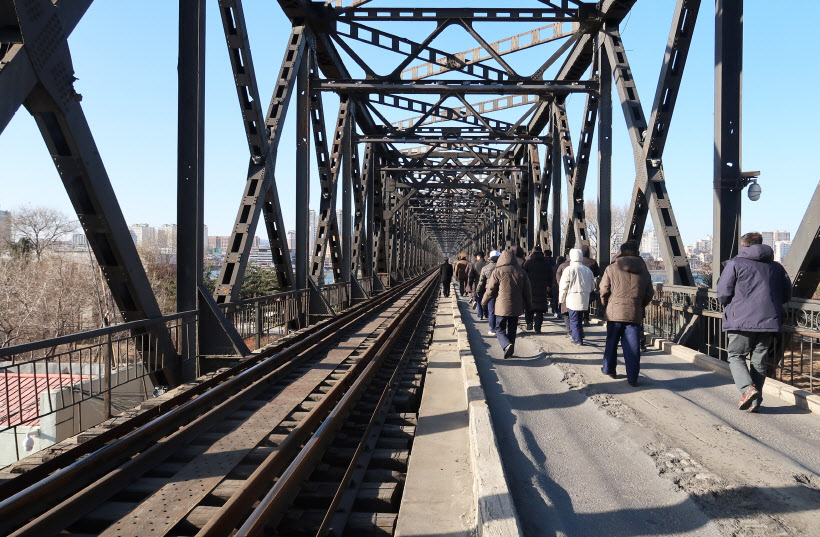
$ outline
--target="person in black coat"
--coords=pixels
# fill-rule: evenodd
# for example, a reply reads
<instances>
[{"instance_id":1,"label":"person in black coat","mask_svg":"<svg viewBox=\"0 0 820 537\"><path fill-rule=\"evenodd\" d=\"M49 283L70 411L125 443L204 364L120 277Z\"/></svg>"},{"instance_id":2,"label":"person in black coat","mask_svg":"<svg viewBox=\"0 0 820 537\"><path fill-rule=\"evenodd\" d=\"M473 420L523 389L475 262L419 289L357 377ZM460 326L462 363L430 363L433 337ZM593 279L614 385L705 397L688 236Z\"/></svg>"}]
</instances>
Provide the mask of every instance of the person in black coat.
<instances>
[{"instance_id":1,"label":"person in black coat","mask_svg":"<svg viewBox=\"0 0 820 537\"><path fill-rule=\"evenodd\" d=\"M534 323L535 334L541 333L544 315L548 308L554 274L554 270L552 258L545 255L540 246L536 246L526 260L523 266L524 271L528 274L531 286L532 298L532 307L524 313L527 330L532 330Z\"/></svg>"},{"instance_id":2,"label":"person in black coat","mask_svg":"<svg viewBox=\"0 0 820 537\"><path fill-rule=\"evenodd\" d=\"M555 264L553 270L553 274L551 294L552 304L552 310L558 319L562 319L563 316L558 298L559 294L559 281L557 277L557 271L565 262L565 257L559 256L555 259Z\"/></svg>"},{"instance_id":3,"label":"person in black coat","mask_svg":"<svg viewBox=\"0 0 820 537\"><path fill-rule=\"evenodd\" d=\"M471 267L468 278L468 285L473 295L473 300L477 303L478 319L483 319L486 315L486 309L480 304L481 298L478 294L478 285L481 271L487 263L484 258L484 254L481 250L475 253L475 260Z\"/></svg>"},{"instance_id":4,"label":"person in black coat","mask_svg":"<svg viewBox=\"0 0 820 537\"><path fill-rule=\"evenodd\" d=\"M453 269L452 265L448 262L448 258L445 257L443 262L440 266L440 280L442 287L442 292L445 297L449 297L452 278L453 276Z\"/></svg>"}]
</instances>

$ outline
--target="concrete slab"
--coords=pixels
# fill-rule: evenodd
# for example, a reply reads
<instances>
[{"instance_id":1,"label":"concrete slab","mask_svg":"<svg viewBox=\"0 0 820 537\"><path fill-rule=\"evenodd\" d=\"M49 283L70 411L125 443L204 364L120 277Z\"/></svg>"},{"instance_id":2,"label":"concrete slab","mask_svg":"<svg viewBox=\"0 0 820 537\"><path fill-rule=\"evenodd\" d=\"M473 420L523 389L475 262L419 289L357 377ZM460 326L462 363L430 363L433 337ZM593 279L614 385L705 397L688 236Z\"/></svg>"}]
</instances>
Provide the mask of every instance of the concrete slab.
<instances>
[{"instance_id":1,"label":"concrete slab","mask_svg":"<svg viewBox=\"0 0 820 537\"><path fill-rule=\"evenodd\" d=\"M473 475L471 465L468 407L463 382L458 344L454 329L451 302L443 298L439 303L433 339L428 356L428 367L406 482L395 533L397 537L426 536L471 537L475 522L473 499Z\"/></svg>"},{"instance_id":2,"label":"concrete slab","mask_svg":"<svg viewBox=\"0 0 820 537\"><path fill-rule=\"evenodd\" d=\"M611 379L600 371L606 329L596 326L587 327L584 347L574 346L564 335L563 323L549 317L542 334L522 333L516 342L514 357L504 360L496 339L486 335L487 328L462 301L461 310L490 410L500 452L524 535L609 535L616 536L819 535L816 521L820 508L816 495L820 481L820 421L811 413L767 395L760 415L737 410L738 393L730 379L657 349L643 354L638 388L627 385L622 362L618 365L619 379Z\"/></svg>"}]
</instances>

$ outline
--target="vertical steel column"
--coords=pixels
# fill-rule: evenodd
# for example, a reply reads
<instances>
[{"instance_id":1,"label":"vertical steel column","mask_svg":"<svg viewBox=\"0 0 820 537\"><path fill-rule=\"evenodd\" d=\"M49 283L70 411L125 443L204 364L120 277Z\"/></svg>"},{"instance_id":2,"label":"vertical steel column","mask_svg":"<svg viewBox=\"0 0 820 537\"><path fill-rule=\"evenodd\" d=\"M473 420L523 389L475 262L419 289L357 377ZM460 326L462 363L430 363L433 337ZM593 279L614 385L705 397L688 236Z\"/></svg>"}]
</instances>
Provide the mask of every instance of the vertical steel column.
<instances>
[{"instance_id":1,"label":"vertical steel column","mask_svg":"<svg viewBox=\"0 0 820 537\"><path fill-rule=\"evenodd\" d=\"M595 45L599 50L597 56L599 63L598 69L600 85L598 121L598 240L597 250L599 267L603 270L611 261L611 238L612 228L611 215L612 145L612 86L611 67L608 55L599 49L603 46L603 37L599 34Z\"/></svg>"},{"instance_id":2,"label":"vertical steel column","mask_svg":"<svg viewBox=\"0 0 820 537\"><path fill-rule=\"evenodd\" d=\"M310 150L309 151L310 123L309 68L312 51L307 47L297 75L296 107L297 106L295 185L296 218L295 233L296 244L295 251L295 273L294 280L296 289L306 289L308 284L308 241L309 225L308 221Z\"/></svg>"},{"instance_id":3,"label":"vertical steel column","mask_svg":"<svg viewBox=\"0 0 820 537\"><path fill-rule=\"evenodd\" d=\"M387 174L380 168L376 171L379 175L374 175L373 214L374 218L373 236L374 240L374 260L377 273L385 273L389 272L389 258L387 252L387 221L385 217L387 202L386 194ZM382 165L382 157L379 155L379 164Z\"/></svg>"},{"instance_id":4,"label":"vertical steel column","mask_svg":"<svg viewBox=\"0 0 820 537\"><path fill-rule=\"evenodd\" d=\"M204 0L180 0L179 9L178 117L177 215L177 311L189 311L197 308L197 285L202 283L202 273L204 242L203 235L204 217L203 213L204 199L203 193L204 183L203 165L204 161L204 91L205 49L205 9Z\"/></svg>"},{"instance_id":5,"label":"vertical steel column","mask_svg":"<svg viewBox=\"0 0 820 537\"><path fill-rule=\"evenodd\" d=\"M559 251L562 243L561 200L561 190L563 171L563 161L561 157L560 136L556 118L555 105L553 102L552 107L551 121L552 143L550 149L552 153L550 158L552 166L551 176L552 184L552 242L551 247L555 256L562 255Z\"/></svg>"},{"instance_id":6,"label":"vertical steel column","mask_svg":"<svg viewBox=\"0 0 820 537\"><path fill-rule=\"evenodd\" d=\"M180 0L179 5L178 107L177 219L177 311L189 311L197 309L198 286L203 283L203 266L204 244L207 238L203 237L204 227L204 174L205 52L206 13L204 0ZM180 350L186 370L181 372L184 380L194 378L196 362L193 358L198 354L196 331L190 330Z\"/></svg>"},{"instance_id":7,"label":"vertical steel column","mask_svg":"<svg viewBox=\"0 0 820 537\"><path fill-rule=\"evenodd\" d=\"M356 145L353 140L354 128L353 116L355 109L353 103L349 100L348 121L346 122L341 154L342 164L342 221L340 226L342 253L342 281L350 283L351 279L352 239L352 216L353 172L352 168L354 160L352 156L356 149Z\"/></svg>"},{"instance_id":8,"label":"vertical steel column","mask_svg":"<svg viewBox=\"0 0 820 537\"><path fill-rule=\"evenodd\" d=\"M364 259L362 266L362 276L376 276L375 265L376 258L373 248L374 244L376 219L375 206L376 174L379 173L378 167L379 157L375 154L376 148L371 146L369 150L370 160L366 159L367 167L367 172L363 178L365 185L365 219L366 223L365 230Z\"/></svg>"},{"instance_id":9,"label":"vertical steel column","mask_svg":"<svg viewBox=\"0 0 820 537\"><path fill-rule=\"evenodd\" d=\"M742 170L741 163L742 133L742 58L743 36L743 0L716 0L715 75L715 134L714 173L713 260L712 264L713 284L716 288L722 266L721 262L738 255L741 219Z\"/></svg>"}]
</instances>

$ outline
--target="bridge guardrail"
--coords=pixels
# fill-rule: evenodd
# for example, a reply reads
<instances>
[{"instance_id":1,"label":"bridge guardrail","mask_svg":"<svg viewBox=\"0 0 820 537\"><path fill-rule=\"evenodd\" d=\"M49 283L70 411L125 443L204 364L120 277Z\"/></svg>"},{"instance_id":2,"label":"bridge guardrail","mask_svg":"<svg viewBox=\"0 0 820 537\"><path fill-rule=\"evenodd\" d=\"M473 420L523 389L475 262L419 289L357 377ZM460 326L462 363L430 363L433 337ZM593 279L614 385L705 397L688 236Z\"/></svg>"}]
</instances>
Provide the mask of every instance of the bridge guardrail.
<instances>
[{"instance_id":1,"label":"bridge guardrail","mask_svg":"<svg viewBox=\"0 0 820 537\"><path fill-rule=\"evenodd\" d=\"M363 277L357 280L360 286L365 293L369 296L373 296L373 277Z\"/></svg>"},{"instance_id":2,"label":"bridge guardrail","mask_svg":"<svg viewBox=\"0 0 820 537\"><path fill-rule=\"evenodd\" d=\"M197 310L168 315L155 319L137 321L0 349L0 468L26 455L24 447L30 436L35 435L37 445L45 446L81 432L140 403L153 395L154 383L148 378L165 368L165 358L159 350L155 327L162 325L170 332L174 353L186 352L181 344L191 336L198 319ZM309 305L309 290L296 290L249 299L236 303L220 304L220 308L252 350L260 348L296 329L302 328ZM4 460L2 453L14 453L14 459Z\"/></svg>"},{"instance_id":3,"label":"bridge guardrail","mask_svg":"<svg viewBox=\"0 0 820 537\"><path fill-rule=\"evenodd\" d=\"M644 326L646 332L681 344L713 357L727 361L726 337L722 329L723 306L718 301L716 292L710 289L670 285L657 285L654 299L647 309ZM785 304L783 328L775 339L775 343L767 363L769 376L776 379L815 394L820 393L820 301L796 299Z\"/></svg>"},{"instance_id":4,"label":"bridge guardrail","mask_svg":"<svg viewBox=\"0 0 820 537\"><path fill-rule=\"evenodd\" d=\"M165 363L154 327L163 324L170 334L172 343L177 351L195 327L198 312L190 311L164 316L160 318L126 323L90 331L0 349L0 443L14 446L0 445L0 454L13 452L19 461L22 445L29 447L29 440L48 444L74 435L127 409L150 397L155 387L147 378L164 368ZM14 461L0 460L0 467Z\"/></svg>"},{"instance_id":5,"label":"bridge guardrail","mask_svg":"<svg viewBox=\"0 0 820 537\"><path fill-rule=\"evenodd\" d=\"M233 324L250 350L259 349L288 334L290 330L303 328L303 320L309 318L301 313L307 314L309 306L309 290L294 290L245 300L235 303L225 303L219 305L227 319Z\"/></svg>"},{"instance_id":6,"label":"bridge guardrail","mask_svg":"<svg viewBox=\"0 0 820 537\"><path fill-rule=\"evenodd\" d=\"M351 303L351 285L346 282L340 282L338 283L329 284L319 287L320 291L331 306L336 312L344 310L350 307Z\"/></svg>"}]
</instances>

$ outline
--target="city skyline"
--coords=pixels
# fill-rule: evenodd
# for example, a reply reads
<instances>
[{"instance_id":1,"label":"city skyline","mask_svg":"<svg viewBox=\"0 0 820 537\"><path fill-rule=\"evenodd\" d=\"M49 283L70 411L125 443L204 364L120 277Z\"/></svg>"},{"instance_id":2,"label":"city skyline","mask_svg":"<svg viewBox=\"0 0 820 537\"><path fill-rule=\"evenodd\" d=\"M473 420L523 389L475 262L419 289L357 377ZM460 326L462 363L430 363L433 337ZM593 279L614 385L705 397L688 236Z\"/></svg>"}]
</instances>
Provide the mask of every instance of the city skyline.
<instances>
[{"instance_id":1,"label":"city skyline","mask_svg":"<svg viewBox=\"0 0 820 537\"><path fill-rule=\"evenodd\" d=\"M136 246L147 242L153 242L163 250L173 250L176 246L176 224L163 224L158 226L143 222L127 225ZM712 235L707 235L685 246L685 251L693 269L708 267L712 257ZM784 230L764 231L757 230L763 235L763 243L771 247L774 253L774 260L782 263L790 248L792 232ZM653 226L649 222L649 227L644 233L639 245L639 251L652 260L662 260L659 243ZM204 240L203 246L207 255L220 254L226 250L231 238L230 234L220 235L210 235L206 224L203 228ZM265 255L270 255L269 241L255 234L252 243L251 261L268 265L263 259ZM312 256L314 252L316 230L319 222L318 212L314 209L308 209L308 255ZM10 221L14 211L0 210L0 238L11 238ZM88 246L84 233L80 232L68 233L64 242L71 244L73 248L82 249ZM295 238L295 229L288 229L286 233L287 248L293 253ZM612 237L611 253L617 253L621 242L619 235ZM342 209L336 209L336 217L340 222L342 218Z\"/></svg>"},{"instance_id":2,"label":"city skyline","mask_svg":"<svg viewBox=\"0 0 820 537\"><path fill-rule=\"evenodd\" d=\"M176 7L162 4L147 9L143 4L94 3L69 39L78 80L75 84L126 221L174 222L176 218L176 102L177 55L166 52L176 48ZM795 233L810 197L796 195L815 188L820 154L812 149L810 126L820 121L818 107L806 107L797 99L784 101L776 108L770 107L769 80L801 71L800 62L804 51L813 49L811 23L820 13L819 3L802 0L789 4L807 15L794 21L796 27L787 40L744 40L744 54L753 60L743 66L743 170L761 170L762 197L756 203L743 199L742 232L779 227ZM714 25L708 10L701 9L664 157L667 185L684 244L712 233L712 217L704 218L703 209L712 205L714 111L703 102L712 98L714 79ZM234 83L220 25L219 6L208 4L207 47L215 52L208 55L206 85L205 218L218 234L229 234L234 224L247 165L248 153L243 124L238 114ZM42 203L74 213L33 119L26 113L17 113L0 136L0 154L6 178L25 178L26 188L12 184L4 193L2 210L27 202L32 188L41 193ZM635 78L648 117L674 2L637 3L622 31L631 48L629 52ZM613 201L620 204L630 198L635 176L634 159L621 114L614 113ZM266 41L268 35L288 35L290 23L277 6L262 3L246 5L249 38L255 51L280 44ZM279 192L286 229L295 229L293 174L295 154L281 150L276 165ZM770 22L769 5L748 3L744 12L744 31L747 35L768 34ZM128 30L112 34L110 20L117 20L135 30L150 23L159 36L147 47L133 47ZM266 102L273 89L279 65L278 59L255 65L262 99ZM567 105L573 139L577 141L582 98L569 97ZM123 134L121 122L111 111L122 102L131 102L135 109L128 131ZM320 193L312 148L310 205L317 207ZM290 110L281 139L295 138L295 114ZM585 194L587 200L594 200L597 185L591 170ZM338 103L334 95L326 95L326 110L334 110ZM771 137L770 124L775 124L789 136ZM151 57L152 77L142 74L147 57ZM805 73L809 85L819 77L811 69ZM800 155L800 159L782 159L783 153ZM133 152L152 156L145 159L133 159ZM492 117L505 118L503 110ZM107 46L99 46L103 35Z\"/></svg>"}]
</instances>

